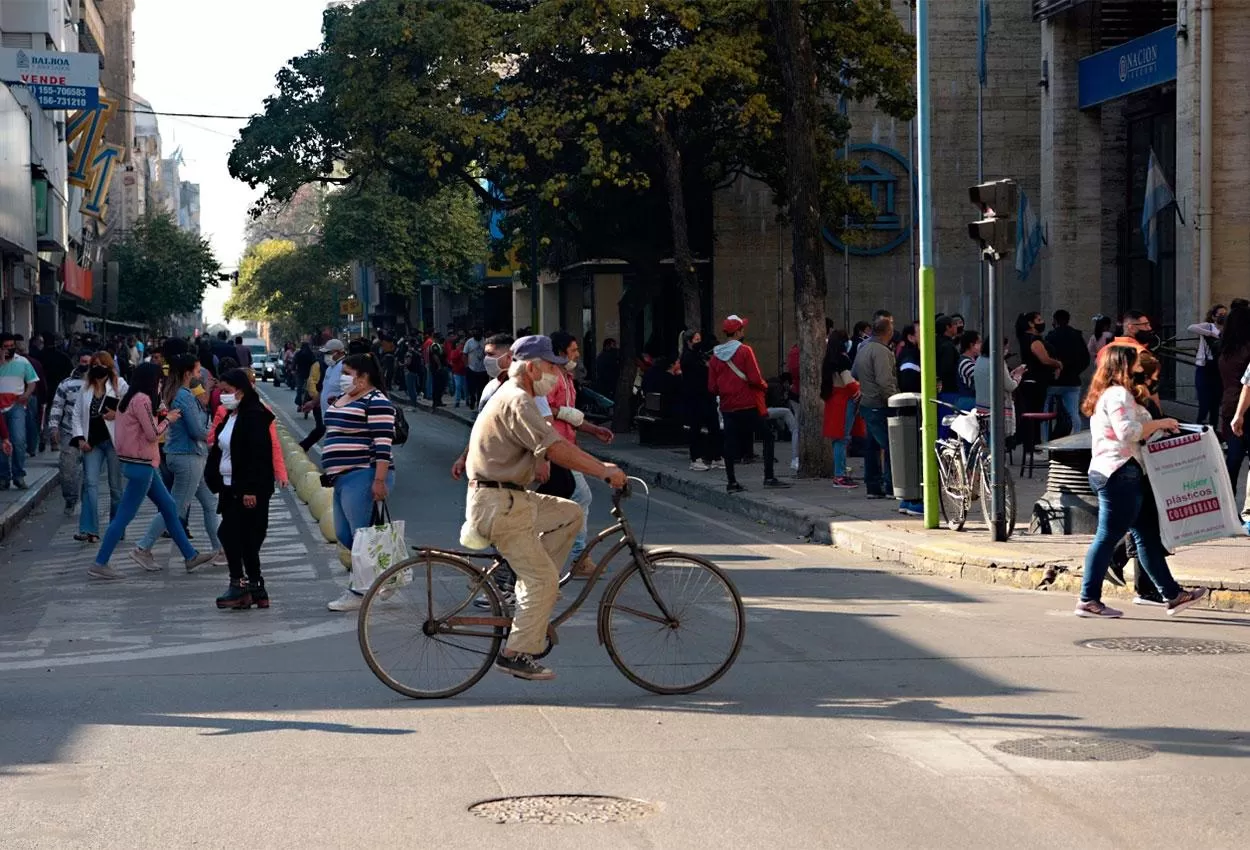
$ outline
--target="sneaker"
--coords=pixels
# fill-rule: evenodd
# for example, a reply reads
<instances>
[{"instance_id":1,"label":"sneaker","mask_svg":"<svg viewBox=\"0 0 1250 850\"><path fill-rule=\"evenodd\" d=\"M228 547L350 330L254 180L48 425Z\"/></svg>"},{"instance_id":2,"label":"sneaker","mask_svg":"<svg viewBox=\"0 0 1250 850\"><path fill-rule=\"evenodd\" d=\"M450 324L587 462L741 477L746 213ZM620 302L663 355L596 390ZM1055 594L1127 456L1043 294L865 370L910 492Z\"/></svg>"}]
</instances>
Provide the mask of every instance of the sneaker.
<instances>
[{"instance_id":1,"label":"sneaker","mask_svg":"<svg viewBox=\"0 0 1250 850\"><path fill-rule=\"evenodd\" d=\"M763 480L763 485L765 488L776 489L785 489L790 487L791 485L774 477Z\"/></svg>"},{"instance_id":2,"label":"sneaker","mask_svg":"<svg viewBox=\"0 0 1250 850\"><path fill-rule=\"evenodd\" d=\"M158 564L151 550L136 547L129 552L130 559L147 571L152 572L160 571L163 567Z\"/></svg>"},{"instance_id":3,"label":"sneaker","mask_svg":"<svg viewBox=\"0 0 1250 850\"><path fill-rule=\"evenodd\" d=\"M699 471L697 472L709 471L711 467L707 464L701 461L694 461L690 463L689 468L692 471Z\"/></svg>"},{"instance_id":4,"label":"sneaker","mask_svg":"<svg viewBox=\"0 0 1250 850\"><path fill-rule=\"evenodd\" d=\"M900 503L899 508L900 514L913 517L923 517L924 513L923 504L919 502L913 502L905 501Z\"/></svg>"},{"instance_id":5,"label":"sneaker","mask_svg":"<svg viewBox=\"0 0 1250 850\"><path fill-rule=\"evenodd\" d=\"M866 496L867 500L884 500L888 498L885 493L877 492L868 492Z\"/></svg>"},{"instance_id":6,"label":"sneaker","mask_svg":"<svg viewBox=\"0 0 1250 850\"><path fill-rule=\"evenodd\" d=\"M64 515L68 517L74 516L77 510L77 506L76 503L66 502L64 509Z\"/></svg>"},{"instance_id":7,"label":"sneaker","mask_svg":"<svg viewBox=\"0 0 1250 850\"><path fill-rule=\"evenodd\" d=\"M1244 526L1247 535L1250 535L1250 520L1246 520Z\"/></svg>"},{"instance_id":8,"label":"sneaker","mask_svg":"<svg viewBox=\"0 0 1250 850\"><path fill-rule=\"evenodd\" d=\"M858 482L846 476L840 476L833 479L833 487L840 489L854 489L859 486Z\"/></svg>"},{"instance_id":9,"label":"sneaker","mask_svg":"<svg viewBox=\"0 0 1250 850\"><path fill-rule=\"evenodd\" d=\"M722 458L717 460L713 460L709 465L711 470L720 470L725 469L725 463ZM1248 530L1250 530L1250 522L1247 523Z\"/></svg>"},{"instance_id":10,"label":"sneaker","mask_svg":"<svg viewBox=\"0 0 1250 850\"><path fill-rule=\"evenodd\" d=\"M25 478L18 478L14 480L14 485L17 489L22 490L28 490L29 486Z\"/></svg>"},{"instance_id":11,"label":"sneaker","mask_svg":"<svg viewBox=\"0 0 1250 850\"><path fill-rule=\"evenodd\" d=\"M108 565L93 564L87 571L89 577L106 580L120 580L125 578L125 576Z\"/></svg>"},{"instance_id":12,"label":"sneaker","mask_svg":"<svg viewBox=\"0 0 1250 850\"><path fill-rule=\"evenodd\" d=\"M516 603L515 593L511 590L498 589L497 591L502 604L503 612L504 616L512 616ZM473 604L477 608L489 611L491 607L489 599L485 596L479 596L474 599Z\"/></svg>"},{"instance_id":13,"label":"sneaker","mask_svg":"<svg viewBox=\"0 0 1250 850\"><path fill-rule=\"evenodd\" d=\"M1134 574L1137 569L1134 558L1129 558L1127 562L1123 563L1119 563L1114 559L1108 568L1105 579L1115 586L1120 587L1126 587L1125 573L1128 562L1134 562Z\"/></svg>"},{"instance_id":14,"label":"sneaker","mask_svg":"<svg viewBox=\"0 0 1250 850\"><path fill-rule=\"evenodd\" d=\"M543 681L555 679L555 672L535 661L530 655L522 653L511 657L507 657L501 653L495 660L496 668L515 677L535 681Z\"/></svg>"},{"instance_id":15,"label":"sneaker","mask_svg":"<svg viewBox=\"0 0 1250 850\"><path fill-rule=\"evenodd\" d=\"M1074 611L1075 616L1085 618L1120 618L1123 612L1109 607L1099 601L1079 602Z\"/></svg>"},{"instance_id":16,"label":"sneaker","mask_svg":"<svg viewBox=\"0 0 1250 850\"><path fill-rule=\"evenodd\" d=\"M219 567L228 566L228 559L224 550L219 550L214 553L211 563L213 567Z\"/></svg>"},{"instance_id":17,"label":"sneaker","mask_svg":"<svg viewBox=\"0 0 1250 850\"><path fill-rule=\"evenodd\" d=\"M344 591L342 595L328 604L327 608L332 611L341 612L347 612L359 610L361 606L363 598L361 595L354 593L349 589Z\"/></svg>"},{"instance_id":18,"label":"sneaker","mask_svg":"<svg viewBox=\"0 0 1250 850\"><path fill-rule=\"evenodd\" d=\"M1166 607L1167 603L1160 597L1145 597L1140 595L1136 595L1133 600L1133 605L1156 607Z\"/></svg>"},{"instance_id":19,"label":"sneaker","mask_svg":"<svg viewBox=\"0 0 1250 850\"><path fill-rule=\"evenodd\" d=\"M1167 614L1172 617L1205 598L1208 594L1207 588L1195 588L1191 590L1184 590L1174 599L1167 602Z\"/></svg>"},{"instance_id":20,"label":"sneaker","mask_svg":"<svg viewBox=\"0 0 1250 850\"><path fill-rule=\"evenodd\" d=\"M799 459L796 457L791 460L790 466L793 471L797 471L799 468Z\"/></svg>"},{"instance_id":21,"label":"sneaker","mask_svg":"<svg viewBox=\"0 0 1250 850\"><path fill-rule=\"evenodd\" d=\"M187 573L193 573L201 567L212 563L216 553L199 553L193 557L184 561L185 569Z\"/></svg>"},{"instance_id":22,"label":"sneaker","mask_svg":"<svg viewBox=\"0 0 1250 850\"><path fill-rule=\"evenodd\" d=\"M730 494L734 494L743 492L747 489L739 483L735 482L727 483L726 491Z\"/></svg>"}]
</instances>

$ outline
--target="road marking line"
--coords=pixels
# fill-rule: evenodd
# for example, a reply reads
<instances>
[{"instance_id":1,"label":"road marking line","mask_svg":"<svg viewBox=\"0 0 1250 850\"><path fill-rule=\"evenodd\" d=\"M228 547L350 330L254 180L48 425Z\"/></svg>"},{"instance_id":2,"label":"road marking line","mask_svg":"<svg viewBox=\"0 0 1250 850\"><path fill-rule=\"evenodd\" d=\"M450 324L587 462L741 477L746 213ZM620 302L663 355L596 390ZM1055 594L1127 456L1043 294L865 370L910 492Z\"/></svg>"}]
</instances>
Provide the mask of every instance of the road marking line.
<instances>
[{"instance_id":1,"label":"road marking line","mask_svg":"<svg viewBox=\"0 0 1250 850\"><path fill-rule=\"evenodd\" d=\"M684 507L652 495L651 500L657 503L693 517L744 538L752 540L767 546L779 549L793 555L806 558L813 557L814 553L810 554L786 545L774 542L762 536L741 529L729 524L711 518L688 509Z\"/></svg>"}]
</instances>

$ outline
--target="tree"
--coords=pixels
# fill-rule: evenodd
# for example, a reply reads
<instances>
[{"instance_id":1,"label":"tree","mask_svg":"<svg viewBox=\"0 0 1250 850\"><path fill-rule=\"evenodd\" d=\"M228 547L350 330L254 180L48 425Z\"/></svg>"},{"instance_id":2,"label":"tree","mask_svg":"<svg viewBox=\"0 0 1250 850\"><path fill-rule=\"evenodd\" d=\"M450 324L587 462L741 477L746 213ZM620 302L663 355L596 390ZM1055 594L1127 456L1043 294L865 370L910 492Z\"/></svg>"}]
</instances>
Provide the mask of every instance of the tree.
<instances>
[{"instance_id":1,"label":"tree","mask_svg":"<svg viewBox=\"0 0 1250 850\"><path fill-rule=\"evenodd\" d=\"M246 228L246 242L249 248L267 240L288 240L300 245L308 245L320 240L326 195L326 187L318 183L309 183L299 188L290 200L265 211L263 215L249 219Z\"/></svg>"},{"instance_id":2,"label":"tree","mask_svg":"<svg viewBox=\"0 0 1250 850\"><path fill-rule=\"evenodd\" d=\"M164 329L172 316L199 310L207 286L216 284L221 268L206 240L193 233L180 229L168 213L158 212L144 216L114 249L112 256L119 264L120 284L118 302L121 315Z\"/></svg>"},{"instance_id":3,"label":"tree","mask_svg":"<svg viewBox=\"0 0 1250 850\"><path fill-rule=\"evenodd\" d=\"M329 258L342 265L354 260L377 268L397 293L412 294L421 280L431 280L452 291L463 291L481 282L476 270L487 258L487 230L476 196L462 186L449 186L428 199L414 200L396 192L382 174L330 193L327 199L323 240Z\"/></svg>"},{"instance_id":4,"label":"tree","mask_svg":"<svg viewBox=\"0 0 1250 850\"><path fill-rule=\"evenodd\" d=\"M326 325L339 315L339 304L349 290L346 269L332 263L321 245L299 246L286 240L268 240L249 249L240 263L238 282L224 307L225 318L272 322L282 335L293 338L312 329Z\"/></svg>"}]
</instances>

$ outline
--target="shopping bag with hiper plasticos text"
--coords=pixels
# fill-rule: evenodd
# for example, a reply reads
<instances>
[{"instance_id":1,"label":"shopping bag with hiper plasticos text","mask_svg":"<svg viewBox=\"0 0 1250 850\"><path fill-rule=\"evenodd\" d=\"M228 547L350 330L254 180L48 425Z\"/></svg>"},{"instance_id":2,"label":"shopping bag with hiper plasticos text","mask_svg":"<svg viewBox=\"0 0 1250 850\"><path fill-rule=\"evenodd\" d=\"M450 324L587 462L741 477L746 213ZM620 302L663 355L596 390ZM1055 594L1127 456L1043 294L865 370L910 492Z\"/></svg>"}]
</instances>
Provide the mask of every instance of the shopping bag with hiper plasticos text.
<instances>
[{"instance_id":1,"label":"shopping bag with hiper plasticos text","mask_svg":"<svg viewBox=\"0 0 1250 850\"><path fill-rule=\"evenodd\" d=\"M1200 431L1193 430L1149 442L1143 448L1142 455L1158 512L1162 543L1170 553L1183 546L1223 537L1244 535L1224 457L1214 433L1205 428Z\"/></svg>"}]
</instances>

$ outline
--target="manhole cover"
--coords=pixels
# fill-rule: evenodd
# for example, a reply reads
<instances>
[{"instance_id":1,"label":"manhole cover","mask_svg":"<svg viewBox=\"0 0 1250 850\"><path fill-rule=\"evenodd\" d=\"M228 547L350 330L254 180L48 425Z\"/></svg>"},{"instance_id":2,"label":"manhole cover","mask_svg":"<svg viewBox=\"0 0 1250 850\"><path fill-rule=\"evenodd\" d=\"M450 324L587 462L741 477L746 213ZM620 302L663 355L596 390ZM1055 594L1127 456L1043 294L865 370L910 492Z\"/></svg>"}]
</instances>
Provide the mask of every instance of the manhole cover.
<instances>
[{"instance_id":1,"label":"manhole cover","mask_svg":"<svg viewBox=\"0 0 1250 850\"><path fill-rule=\"evenodd\" d=\"M1088 640L1079 643L1085 648L1167 655L1208 655L1241 654L1250 652L1250 644L1218 640L1209 640L1185 638L1153 637L1125 637Z\"/></svg>"},{"instance_id":2,"label":"manhole cover","mask_svg":"<svg viewBox=\"0 0 1250 850\"><path fill-rule=\"evenodd\" d=\"M642 819L659 811L658 806L644 801L610 796L586 795L535 795L503 798L481 802L469 807L470 812L499 824L541 824L558 825L600 823L616 823Z\"/></svg>"},{"instance_id":3,"label":"manhole cover","mask_svg":"<svg viewBox=\"0 0 1250 850\"><path fill-rule=\"evenodd\" d=\"M1153 751L1144 747L1116 740L1089 738L1044 737L1004 741L994 746L996 750L1010 755L1056 761L1103 762L1143 759L1153 755Z\"/></svg>"}]
</instances>

